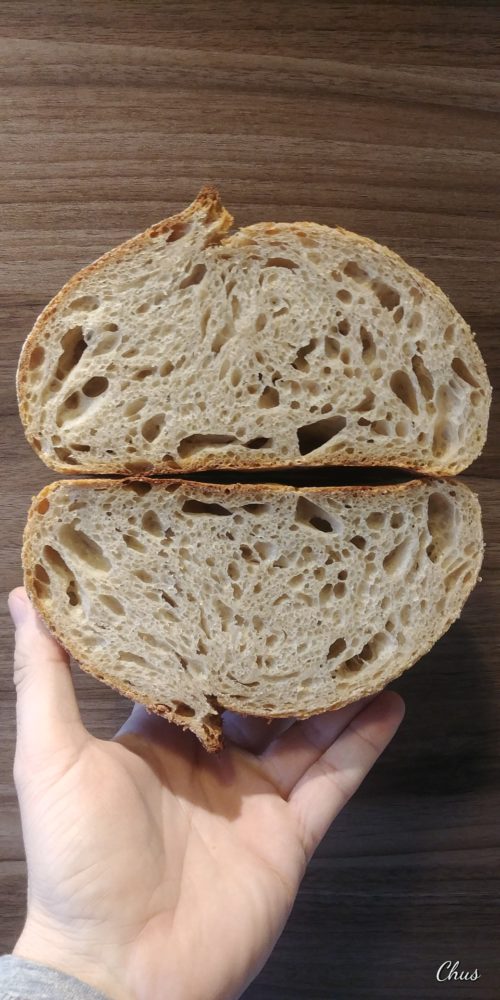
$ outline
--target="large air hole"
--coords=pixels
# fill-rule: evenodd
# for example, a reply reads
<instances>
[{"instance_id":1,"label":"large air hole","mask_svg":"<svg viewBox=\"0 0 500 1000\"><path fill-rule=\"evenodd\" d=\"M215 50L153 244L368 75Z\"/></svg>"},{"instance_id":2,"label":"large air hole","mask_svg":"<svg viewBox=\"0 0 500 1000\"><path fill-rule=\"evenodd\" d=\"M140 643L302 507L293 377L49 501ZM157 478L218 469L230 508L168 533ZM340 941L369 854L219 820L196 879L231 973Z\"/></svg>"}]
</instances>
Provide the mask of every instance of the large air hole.
<instances>
[{"instance_id":1,"label":"large air hole","mask_svg":"<svg viewBox=\"0 0 500 1000\"><path fill-rule=\"evenodd\" d=\"M207 449L221 448L229 444L238 443L237 438L233 435L197 434L192 434L180 440L178 447L178 452L181 458L188 458L200 451Z\"/></svg>"},{"instance_id":2,"label":"large air hole","mask_svg":"<svg viewBox=\"0 0 500 1000\"><path fill-rule=\"evenodd\" d=\"M205 502L193 499L188 499L183 503L182 508L183 512L193 514L213 515L222 516L231 516L234 512L219 504L212 502Z\"/></svg>"},{"instance_id":3,"label":"large air hole","mask_svg":"<svg viewBox=\"0 0 500 1000\"><path fill-rule=\"evenodd\" d=\"M418 383L422 395L426 401L430 401L433 397L434 393L434 388L432 376L426 367L421 357L417 354L412 357L412 368Z\"/></svg>"},{"instance_id":4,"label":"large air hole","mask_svg":"<svg viewBox=\"0 0 500 1000\"><path fill-rule=\"evenodd\" d=\"M105 594L101 594L97 596L99 601L102 604L116 616L123 616L125 612L124 608L120 601L115 597L111 595Z\"/></svg>"},{"instance_id":5,"label":"large air hole","mask_svg":"<svg viewBox=\"0 0 500 1000\"><path fill-rule=\"evenodd\" d=\"M359 265L356 261L348 261L343 267L343 273L358 283L361 284L367 281L369 277L368 273L362 268Z\"/></svg>"},{"instance_id":6,"label":"large air hole","mask_svg":"<svg viewBox=\"0 0 500 1000\"><path fill-rule=\"evenodd\" d=\"M394 578L400 577L408 570L413 553L413 549L412 538L405 539L391 550L385 557L383 561L383 570L390 576Z\"/></svg>"},{"instance_id":7,"label":"large air hole","mask_svg":"<svg viewBox=\"0 0 500 1000\"><path fill-rule=\"evenodd\" d=\"M256 502L252 503L244 504L242 508L250 514L259 516L269 512L271 505L268 503L260 503Z\"/></svg>"},{"instance_id":8,"label":"large air hole","mask_svg":"<svg viewBox=\"0 0 500 1000\"><path fill-rule=\"evenodd\" d=\"M230 340L235 330L226 323L222 328L218 330L211 344L211 350L214 354L218 354L229 340Z\"/></svg>"},{"instance_id":9,"label":"large air hole","mask_svg":"<svg viewBox=\"0 0 500 1000\"><path fill-rule=\"evenodd\" d=\"M66 593L70 606L75 607L80 604L80 597L78 587L75 580L74 575L61 555L56 549L49 545L45 545L43 551L43 556L46 562L63 580L66 585ZM47 582L50 577L47 576Z\"/></svg>"},{"instance_id":10,"label":"large air hole","mask_svg":"<svg viewBox=\"0 0 500 1000\"><path fill-rule=\"evenodd\" d=\"M390 387L394 394L400 399L403 404L411 410L414 414L418 414L418 406L415 391L412 382L407 373L401 370L393 373L390 380Z\"/></svg>"},{"instance_id":11,"label":"large air hole","mask_svg":"<svg viewBox=\"0 0 500 1000\"><path fill-rule=\"evenodd\" d=\"M156 537L162 537L164 533L163 529L157 514L152 510L148 510L143 515L141 523L144 530L148 533Z\"/></svg>"},{"instance_id":12,"label":"large air hole","mask_svg":"<svg viewBox=\"0 0 500 1000\"><path fill-rule=\"evenodd\" d=\"M479 383L465 363L460 357L454 357L451 366L453 370L461 380L475 388L479 388Z\"/></svg>"},{"instance_id":13,"label":"large air hole","mask_svg":"<svg viewBox=\"0 0 500 1000\"><path fill-rule=\"evenodd\" d=\"M29 358L29 370L33 371L39 368L43 362L45 357L45 352L43 346L36 346L32 351Z\"/></svg>"},{"instance_id":14,"label":"large air hole","mask_svg":"<svg viewBox=\"0 0 500 1000\"><path fill-rule=\"evenodd\" d=\"M436 422L434 430L432 445L432 452L436 458L441 459L448 455L454 449L458 443L458 432L455 425L445 418L441 418Z\"/></svg>"},{"instance_id":15,"label":"large air hole","mask_svg":"<svg viewBox=\"0 0 500 1000\"><path fill-rule=\"evenodd\" d=\"M58 360L55 377L61 381L65 379L69 374L77 365L88 346L83 335L83 330L81 326L77 326L67 331L61 339L62 352Z\"/></svg>"},{"instance_id":16,"label":"large air hole","mask_svg":"<svg viewBox=\"0 0 500 1000\"><path fill-rule=\"evenodd\" d=\"M375 280L370 284L382 307L390 311L396 308L400 303L400 295L395 289L380 280Z\"/></svg>"},{"instance_id":17,"label":"large air hole","mask_svg":"<svg viewBox=\"0 0 500 1000\"><path fill-rule=\"evenodd\" d=\"M339 519L335 517L329 512L304 496L300 496L297 502L295 516L295 521L300 524L309 526L321 532L330 532L335 531L340 534L342 531L342 525Z\"/></svg>"},{"instance_id":18,"label":"large air hole","mask_svg":"<svg viewBox=\"0 0 500 1000\"><path fill-rule=\"evenodd\" d=\"M327 660L335 659L343 653L346 649L346 642L344 638L337 638L330 646L327 655Z\"/></svg>"},{"instance_id":19,"label":"large air hole","mask_svg":"<svg viewBox=\"0 0 500 1000\"><path fill-rule=\"evenodd\" d=\"M127 547L133 550L141 553L145 553L145 546L139 541L137 537L131 534L127 533L123 535L123 540Z\"/></svg>"},{"instance_id":20,"label":"large air hole","mask_svg":"<svg viewBox=\"0 0 500 1000\"><path fill-rule=\"evenodd\" d=\"M110 572L111 564L104 554L101 547L97 542L84 532L74 527L74 525L67 524L62 526L59 532L59 537L66 550L84 562L95 571L102 573Z\"/></svg>"},{"instance_id":21,"label":"large air hole","mask_svg":"<svg viewBox=\"0 0 500 1000\"><path fill-rule=\"evenodd\" d=\"M339 343L336 339L326 335L324 343L325 347L325 354L326 358L331 359L336 359L340 352L340 347Z\"/></svg>"},{"instance_id":22,"label":"large air hole","mask_svg":"<svg viewBox=\"0 0 500 1000\"><path fill-rule=\"evenodd\" d=\"M303 372L308 372L310 369L309 363L306 359L307 355L313 351L317 345L317 340L313 337L309 342L298 349L295 360L292 363L292 367Z\"/></svg>"},{"instance_id":23,"label":"large air hole","mask_svg":"<svg viewBox=\"0 0 500 1000\"><path fill-rule=\"evenodd\" d=\"M362 325L361 324L359 332L362 348L362 360L368 365L372 363L376 355L376 349L373 334Z\"/></svg>"},{"instance_id":24,"label":"large air hole","mask_svg":"<svg viewBox=\"0 0 500 1000\"><path fill-rule=\"evenodd\" d=\"M294 270L298 268L298 263L292 260L287 258L277 257L272 257L274 258L269 258L263 266L266 267L277 267L286 269L290 270Z\"/></svg>"},{"instance_id":25,"label":"large air hole","mask_svg":"<svg viewBox=\"0 0 500 1000\"><path fill-rule=\"evenodd\" d=\"M280 396L278 391L275 387L267 386L263 391L258 400L258 408L273 408L278 406L280 402Z\"/></svg>"},{"instance_id":26,"label":"large air hole","mask_svg":"<svg viewBox=\"0 0 500 1000\"><path fill-rule=\"evenodd\" d=\"M427 524L431 540L426 551L431 562L436 562L448 549L454 545L456 533L455 508L450 498L440 493L431 493L428 500Z\"/></svg>"},{"instance_id":27,"label":"large air hole","mask_svg":"<svg viewBox=\"0 0 500 1000\"><path fill-rule=\"evenodd\" d=\"M151 443L157 438L161 431L165 420L165 413L159 413L149 418L142 424L141 431L143 437L147 442Z\"/></svg>"},{"instance_id":28,"label":"large air hole","mask_svg":"<svg viewBox=\"0 0 500 1000\"><path fill-rule=\"evenodd\" d=\"M123 413L125 417L130 417L135 415L144 407L147 402L147 397L143 397L138 399L133 400L126 404L124 408Z\"/></svg>"},{"instance_id":29,"label":"large air hole","mask_svg":"<svg viewBox=\"0 0 500 1000\"><path fill-rule=\"evenodd\" d=\"M85 312L90 312L96 310L99 306L99 301L95 296L89 295L83 295L69 302L67 306L69 310Z\"/></svg>"},{"instance_id":30,"label":"large air hole","mask_svg":"<svg viewBox=\"0 0 500 1000\"><path fill-rule=\"evenodd\" d=\"M199 284L203 279L207 271L206 265L200 263L196 265L186 277L179 283L179 289L182 289Z\"/></svg>"},{"instance_id":31,"label":"large air hole","mask_svg":"<svg viewBox=\"0 0 500 1000\"><path fill-rule=\"evenodd\" d=\"M317 421L302 426L297 429L297 434L299 450L301 455L305 455L319 448L328 442L345 428L346 424L346 418L340 414Z\"/></svg>"},{"instance_id":32,"label":"large air hole","mask_svg":"<svg viewBox=\"0 0 500 1000\"><path fill-rule=\"evenodd\" d=\"M108 378L101 376L92 376L82 387L82 393L89 398L95 398L103 394L107 390L109 383Z\"/></svg>"},{"instance_id":33,"label":"large air hole","mask_svg":"<svg viewBox=\"0 0 500 1000\"><path fill-rule=\"evenodd\" d=\"M270 447L272 444L272 438L268 438L262 436L251 439L244 443L244 447L255 450L259 450L261 449Z\"/></svg>"}]
</instances>

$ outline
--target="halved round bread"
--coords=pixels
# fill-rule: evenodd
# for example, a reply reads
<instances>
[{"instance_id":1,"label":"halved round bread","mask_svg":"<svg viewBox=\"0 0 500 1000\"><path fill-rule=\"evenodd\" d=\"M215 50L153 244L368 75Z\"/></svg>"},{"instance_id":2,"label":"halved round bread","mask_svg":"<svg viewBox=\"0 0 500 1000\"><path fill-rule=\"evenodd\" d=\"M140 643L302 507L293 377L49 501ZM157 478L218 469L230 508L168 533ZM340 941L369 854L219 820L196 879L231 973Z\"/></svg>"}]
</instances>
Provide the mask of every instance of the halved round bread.
<instances>
[{"instance_id":1,"label":"halved round bread","mask_svg":"<svg viewBox=\"0 0 500 1000\"><path fill-rule=\"evenodd\" d=\"M227 235L232 219L209 187L185 211L157 225L102 257L71 279L41 314L23 348L18 371L19 406L27 437L46 464L59 471L148 474L209 469L336 465L386 465L448 475L466 468L484 445L491 392L485 367L469 327L438 288L391 251L356 234L311 223L261 223Z\"/></svg>"},{"instance_id":2,"label":"halved round bread","mask_svg":"<svg viewBox=\"0 0 500 1000\"><path fill-rule=\"evenodd\" d=\"M178 480L127 481L85 480L52 483L34 499L25 531L23 558L26 588L48 626L87 671L160 714L192 730L209 749L217 749L221 740L220 712L225 708L258 716L307 716L343 705L382 688L425 653L458 615L478 576L483 549L479 503L463 483L419 480L387 487L296 488L278 485L216 485Z\"/></svg>"}]
</instances>

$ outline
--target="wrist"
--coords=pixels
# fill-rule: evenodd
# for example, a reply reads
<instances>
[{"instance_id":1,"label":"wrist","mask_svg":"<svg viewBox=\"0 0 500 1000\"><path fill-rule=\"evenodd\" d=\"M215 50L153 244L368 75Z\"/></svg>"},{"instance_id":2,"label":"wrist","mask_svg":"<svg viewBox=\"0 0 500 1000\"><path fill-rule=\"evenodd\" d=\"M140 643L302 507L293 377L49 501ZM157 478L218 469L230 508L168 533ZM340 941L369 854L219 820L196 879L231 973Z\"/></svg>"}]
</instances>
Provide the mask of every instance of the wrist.
<instances>
[{"instance_id":1,"label":"wrist","mask_svg":"<svg viewBox=\"0 0 500 1000\"><path fill-rule=\"evenodd\" d=\"M99 991L111 1000L135 1000L123 981L124 965L115 961L108 950L104 938L94 950L83 943L83 934L76 936L47 927L28 918L22 932L13 950L13 955L57 970L75 978Z\"/></svg>"}]
</instances>

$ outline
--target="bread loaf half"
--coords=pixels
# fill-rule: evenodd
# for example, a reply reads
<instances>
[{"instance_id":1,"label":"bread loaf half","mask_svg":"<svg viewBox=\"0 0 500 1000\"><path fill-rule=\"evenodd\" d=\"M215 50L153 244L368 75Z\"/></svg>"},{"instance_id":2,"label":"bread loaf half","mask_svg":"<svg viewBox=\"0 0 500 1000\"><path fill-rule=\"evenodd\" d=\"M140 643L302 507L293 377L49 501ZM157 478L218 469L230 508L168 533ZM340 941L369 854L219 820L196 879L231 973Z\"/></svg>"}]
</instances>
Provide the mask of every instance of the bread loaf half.
<instances>
[{"instance_id":1,"label":"bread loaf half","mask_svg":"<svg viewBox=\"0 0 500 1000\"><path fill-rule=\"evenodd\" d=\"M457 617L478 576L483 550L479 504L475 496L463 484L439 480L416 481L389 487L296 488L276 485L213 485L176 480L129 481L84 480L57 482L47 487L33 501L25 533L23 554L26 588L48 626L87 671L160 714L192 730L209 749L217 749L221 740L220 712L225 708L258 716L306 716L343 705L382 688L424 654Z\"/></svg>"},{"instance_id":2,"label":"bread loaf half","mask_svg":"<svg viewBox=\"0 0 500 1000\"><path fill-rule=\"evenodd\" d=\"M388 249L342 229L307 223L262 223L228 234L232 220L213 189L205 188L191 206L112 251L73 277L41 314L25 344L18 369L19 406L27 438L48 466L59 471L135 474L209 469L336 465L387 465L447 475L465 469L480 452L485 440L490 394L485 367L468 326L437 287Z\"/></svg>"}]
</instances>

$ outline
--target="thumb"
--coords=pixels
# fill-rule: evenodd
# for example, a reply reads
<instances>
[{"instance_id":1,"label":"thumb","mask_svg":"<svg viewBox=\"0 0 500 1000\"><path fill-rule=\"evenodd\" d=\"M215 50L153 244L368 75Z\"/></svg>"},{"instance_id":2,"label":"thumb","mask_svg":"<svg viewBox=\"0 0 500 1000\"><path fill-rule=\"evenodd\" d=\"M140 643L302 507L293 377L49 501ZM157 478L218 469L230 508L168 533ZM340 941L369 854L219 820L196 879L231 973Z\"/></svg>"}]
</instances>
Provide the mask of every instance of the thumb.
<instances>
[{"instance_id":1,"label":"thumb","mask_svg":"<svg viewBox=\"0 0 500 1000\"><path fill-rule=\"evenodd\" d=\"M70 671L68 655L48 631L34 610L24 588L17 588L9 594L8 605L15 628L14 676L17 698L16 712L17 720L16 762L28 760L32 771L42 756L48 756L64 747L79 747L86 734L79 711Z\"/></svg>"}]
</instances>

